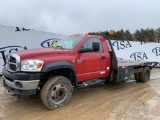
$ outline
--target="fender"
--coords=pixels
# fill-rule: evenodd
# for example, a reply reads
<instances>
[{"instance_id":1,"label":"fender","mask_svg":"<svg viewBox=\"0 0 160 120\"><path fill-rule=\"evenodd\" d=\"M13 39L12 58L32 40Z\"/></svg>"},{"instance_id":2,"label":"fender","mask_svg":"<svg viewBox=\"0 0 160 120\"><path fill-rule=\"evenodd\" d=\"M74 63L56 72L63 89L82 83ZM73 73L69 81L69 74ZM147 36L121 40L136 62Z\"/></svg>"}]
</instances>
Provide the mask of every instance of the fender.
<instances>
[{"instance_id":1,"label":"fender","mask_svg":"<svg viewBox=\"0 0 160 120\"><path fill-rule=\"evenodd\" d=\"M60 61L62 62L53 62L46 65L42 70L42 72L46 72L45 73L49 72L53 70L64 68L68 68L72 70L74 73L74 77L75 81L74 79L74 84L77 85L76 79L77 79L76 75L76 71L73 65L73 64L70 63L65 61Z\"/></svg>"}]
</instances>

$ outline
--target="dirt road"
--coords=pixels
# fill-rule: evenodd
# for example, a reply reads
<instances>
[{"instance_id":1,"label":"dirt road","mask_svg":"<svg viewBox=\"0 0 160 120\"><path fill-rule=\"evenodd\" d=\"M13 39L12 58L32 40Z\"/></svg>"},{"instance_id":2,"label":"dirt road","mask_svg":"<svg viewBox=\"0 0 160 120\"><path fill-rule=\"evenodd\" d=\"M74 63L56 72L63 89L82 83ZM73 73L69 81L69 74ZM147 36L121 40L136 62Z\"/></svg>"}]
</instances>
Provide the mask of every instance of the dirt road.
<instances>
[{"instance_id":1,"label":"dirt road","mask_svg":"<svg viewBox=\"0 0 160 120\"><path fill-rule=\"evenodd\" d=\"M121 83L117 83L104 85L95 85L90 87L78 89L74 91L73 96L70 102L67 106L51 111L44 107L40 99L40 96L35 96L21 97L13 96L9 93L0 85L0 120L153 120L160 120L160 69L153 69L151 79L148 83L137 83L134 81L130 81Z\"/></svg>"}]
</instances>

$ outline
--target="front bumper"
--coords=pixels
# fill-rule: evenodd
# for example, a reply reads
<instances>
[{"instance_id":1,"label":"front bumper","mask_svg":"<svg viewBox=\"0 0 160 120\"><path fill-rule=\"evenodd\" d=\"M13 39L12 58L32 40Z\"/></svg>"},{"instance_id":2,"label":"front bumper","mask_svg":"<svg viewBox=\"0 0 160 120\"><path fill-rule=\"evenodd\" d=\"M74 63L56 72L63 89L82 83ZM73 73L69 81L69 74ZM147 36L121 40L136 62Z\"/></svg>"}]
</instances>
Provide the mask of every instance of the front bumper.
<instances>
[{"instance_id":1,"label":"front bumper","mask_svg":"<svg viewBox=\"0 0 160 120\"><path fill-rule=\"evenodd\" d=\"M15 94L22 95L32 95L36 94L36 92L38 88L39 80L40 82L41 73L22 73L18 72L12 73L8 71L4 68L2 74L3 72L2 82L3 86L9 91Z\"/></svg>"}]
</instances>

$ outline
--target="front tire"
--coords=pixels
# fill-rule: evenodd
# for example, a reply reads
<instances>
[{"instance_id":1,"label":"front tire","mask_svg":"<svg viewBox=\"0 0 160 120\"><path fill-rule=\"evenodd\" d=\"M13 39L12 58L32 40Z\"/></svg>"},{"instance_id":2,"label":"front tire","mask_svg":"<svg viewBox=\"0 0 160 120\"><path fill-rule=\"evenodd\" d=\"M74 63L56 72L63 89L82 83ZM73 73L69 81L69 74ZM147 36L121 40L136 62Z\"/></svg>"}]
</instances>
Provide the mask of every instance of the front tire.
<instances>
[{"instance_id":1,"label":"front tire","mask_svg":"<svg viewBox=\"0 0 160 120\"><path fill-rule=\"evenodd\" d=\"M44 85L41 91L41 99L43 103L46 107L50 109L54 109L60 107L61 107L67 104L71 98L73 90L73 88L71 82L66 78L62 76L57 76L50 78Z\"/></svg>"}]
</instances>

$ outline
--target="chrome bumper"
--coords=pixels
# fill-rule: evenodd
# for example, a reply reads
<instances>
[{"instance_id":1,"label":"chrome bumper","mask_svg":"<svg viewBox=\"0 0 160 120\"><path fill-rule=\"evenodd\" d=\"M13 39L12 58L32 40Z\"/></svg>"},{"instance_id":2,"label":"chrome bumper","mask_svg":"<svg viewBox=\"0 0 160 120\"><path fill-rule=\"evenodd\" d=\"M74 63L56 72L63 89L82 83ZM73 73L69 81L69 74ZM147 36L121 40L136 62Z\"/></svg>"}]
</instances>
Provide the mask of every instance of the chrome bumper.
<instances>
[{"instance_id":1,"label":"chrome bumper","mask_svg":"<svg viewBox=\"0 0 160 120\"><path fill-rule=\"evenodd\" d=\"M3 76L2 77L2 83L4 87L6 85L14 89L21 90L28 90L37 89L38 87L38 85L40 80L31 80L27 81L21 80L14 80L13 82L9 80Z\"/></svg>"}]
</instances>

